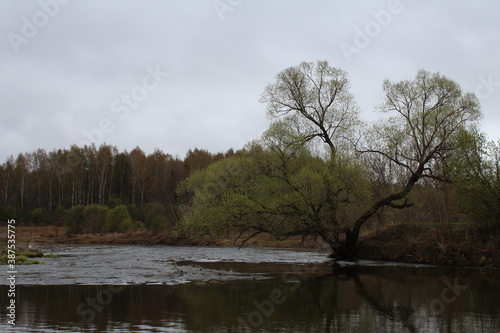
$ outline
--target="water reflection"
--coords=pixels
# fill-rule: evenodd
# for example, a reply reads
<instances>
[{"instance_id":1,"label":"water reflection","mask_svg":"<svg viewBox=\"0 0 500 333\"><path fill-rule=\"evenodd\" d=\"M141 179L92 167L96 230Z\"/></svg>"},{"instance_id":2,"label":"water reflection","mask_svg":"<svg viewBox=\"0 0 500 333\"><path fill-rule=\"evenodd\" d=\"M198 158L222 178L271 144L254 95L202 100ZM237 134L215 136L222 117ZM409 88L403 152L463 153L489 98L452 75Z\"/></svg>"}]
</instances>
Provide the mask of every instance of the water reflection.
<instances>
[{"instance_id":1,"label":"water reflection","mask_svg":"<svg viewBox=\"0 0 500 333\"><path fill-rule=\"evenodd\" d=\"M326 265L279 265L278 272L272 273L266 265L272 279L193 282L179 285L87 286L69 285L35 286L19 286L17 300L17 332L42 331L151 332L399 332L499 332L500 323L498 274L482 275L472 270L462 276L459 272L441 272L437 270L367 267L337 267ZM7 286L1 286L1 315L5 318ZM239 264L232 269L249 271L249 267ZM0 329L11 329L2 321Z\"/></svg>"}]
</instances>

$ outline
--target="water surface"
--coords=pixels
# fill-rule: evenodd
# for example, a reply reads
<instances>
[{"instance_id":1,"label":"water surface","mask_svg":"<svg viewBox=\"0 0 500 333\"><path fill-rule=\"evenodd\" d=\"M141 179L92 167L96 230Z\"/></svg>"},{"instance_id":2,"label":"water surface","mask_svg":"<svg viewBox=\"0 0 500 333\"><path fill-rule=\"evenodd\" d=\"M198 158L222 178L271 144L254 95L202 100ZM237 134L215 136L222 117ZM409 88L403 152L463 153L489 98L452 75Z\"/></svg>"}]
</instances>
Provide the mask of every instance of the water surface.
<instances>
[{"instance_id":1,"label":"water surface","mask_svg":"<svg viewBox=\"0 0 500 333\"><path fill-rule=\"evenodd\" d=\"M16 328L6 324L6 307L8 303L6 279L2 279L0 290L1 331L13 332L399 332L500 332L500 298L499 275L497 271L481 271L474 269L446 269L435 267L369 262L347 263L333 265L326 258L326 252L273 249L150 246L60 246L48 248L44 251L63 254L62 258L44 259L45 265L18 266L16 306Z\"/></svg>"}]
</instances>

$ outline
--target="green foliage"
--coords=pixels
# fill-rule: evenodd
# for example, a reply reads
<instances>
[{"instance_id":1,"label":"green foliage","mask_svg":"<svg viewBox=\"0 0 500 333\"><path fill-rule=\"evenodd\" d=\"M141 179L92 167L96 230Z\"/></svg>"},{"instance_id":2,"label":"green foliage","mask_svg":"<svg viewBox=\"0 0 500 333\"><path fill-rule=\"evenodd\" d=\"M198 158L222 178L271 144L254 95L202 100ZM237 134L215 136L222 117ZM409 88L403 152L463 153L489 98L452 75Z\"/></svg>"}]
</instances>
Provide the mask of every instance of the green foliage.
<instances>
[{"instance_id":1,"label":"green foliage","mask_svg":"<svg viewBox=\"0 0 500 333\"><path fill-rule=\"evenodd\" d=\"M21 265L40 264L41 262L32 258L42 258L40 257L49 258L57 258L60 256L55 254L45 255L42 251L38 250L24 250L19 248L15 250L15 256L16 264ZM0 265L4 265L8 264L9 256L8 250L9 249L5 248L0 251Z\"/></svg>"},{"instance_id":2,"label":"green foliage","mask_svg":"<svg viewBox=\"0 0 500 333\"><path fill-rule=\"evenodd\" d=\"M160 203L149 203L144 205L144 219L145 225L149 230L157 232L164 230L168 227L172 227L173 223L172 222L175 218L174 207L164 205Z\"/></svg>"},{"instance_id":3,"label":"green foliage","mask_svg":"<svg viewBox=\"0 0 500 333\"><path fill-rule=\"evenodd\" d=\"M330 157L334 158L337 151L343 149L347 138L352 139L360 123L359 116L359 110L353 96L350 92L350 85L346 72L338 68L331 67L327 61L319 61L315 62L303 62L296 66L285 69L276 75L276 82L267 86L262 95L260 101L266 104L269 118L276 122L287 123L289 131L291 128L301 142L310 143L310 147L320 150L325 146Z\"/></svg>"},{"instance_id":4,"label":"green foliage","mask_svg":"<svg viewBox=\"0 0 500 333\"><path fill-rule=\"evenodd\" d=\"M109 210L108 206L104 206L95 204L93 205L86 205L84 212L84 224L82 230L83 233L101 233L105 231L106 218Z\"/></svg>"},{"instance_id":5,"label":"green foliage","mask_svg":"<svg viewBox=\"0 0 500 333\"><path fill-rule=\"evenodd\" d=\"M363 204L367 188L362 169L351 162L346 161L333 163L313 156L305 149L297 149L292 157L286 154L282 156L264 150L251 156L228 158L211 165L207 169L196 172L181 183L179 189L180 193L190 192L194 193L190 209L183 222L183 228L187 231L206 231L219 234L231 228L263 231L279 237L285 237L295 234L312 234L317 230L327 230L332 233L338 231L346 216Z\"/></svg>"},{"instance_id":6,"label":"green foliage","mask_svg":"<svg viewBox=\"0 0 500 333\"><path fill-rule=\"evenodd\" d=\"M165 230L169 224L169 222L166 216L157 216L153 218L149 224L149 229L152 231L157 232Z\"/></svg>"},{"instance_id":7,"label":"green foliage","mask_svg":"<svg viewBox=\"0 0 500 333\"><path fill-rule=\"evenodd\" d=\"M11 206L8 206L0 205L0 220L2 221L6 221L12 219L19 220L19 214L17 214L15 209Z\"/></svg>"},{"instance_id":8,"label":"green foliage","mask_svg":"<svg viewBox=\"0 0 500 333\"><path fill-rule=\"evenodd\" d=\"M107 213L106 218L105 227L108 232L122 232L122 225L125 220L131 220L131 217L125 205L119 205L111 209ZM125 221L126 227L129 227L130 223Z\"/></svg>"},{"instance_id":9,"label":"green foliage","mask_svg":"<svg viewBox=\"0 0 500 333\"><path fill-rule=\"evenodd\" d=\"M50 216L47 214L43 208L37 208L33 210L30 215L31 219L31 222L37 225L43 225L47 224L50 220Z\"/></svg>"},{"instance_id":10,"label":"green foliage","mask_svg":"<svg viewBox=\"0 0 500 333\"><path fill-rule=\"evenodd\" d=\"M129 204L127 208L129 213L132 218L132 219L142 221L144 220L144 216L136 204Z\"/></svg>"},{"instance_id":11,"label":"green foliage","mask_svg":"<svg viewBox=\"0 0 500 333\"><path fill-rule=\"evenodd\" d=\"M122 200L119 198L115 196L111 196L108 201L107 206L111 209L112 209L117 206L122 204Z\"/></svg>"},{"instance_id":12,"label":"green foliage","mask_svg":"<svg viewBox=\"0 0 500 333\"><path fill-rule=\"evenodd\" d=\"M457 141L458 147L457 152L452 160L453 171L455 178L455 184L462 208L473 220L477 226L489 230L500 229L500 142L487 141L486 137L482 134L475 131L462 131L459 136Z\"/></svg>"},{"instance_id":13,"label":"green foliage","mask_svg":"<svg viewBox=\"0 0 500 333\"><path fill-rule=\"evenodd\" d=\"M121 222L120 225L119 230L124 233L127 232L133 231L134 227L134 224L132 219L131 218L127 218Z\"/></svg>"},{"instance_id":14,"label":"green foliage","mask_svg":"<svg viewBox=\"0 0 500 333\"><path fill-rule=\"evenodd\" d=\"M52 214L51 219L52 223L55 225L60 225L65 222L64 221L65 214L66 208L63 206L58 206L54 211Z\"/></svg>"},{"instance_id":15,"label":"green foliage","mask_svg":"<svg viewBox=\"0 0 500 333\"><path fill-rule=\"evenodd\" d=\"M84 214L85 206L79 205L69 209L65 211L64 216L64 220L66 229L68 234L75 234L82 233L83 229L84 221Z\"/></svg>"}]
</instances>

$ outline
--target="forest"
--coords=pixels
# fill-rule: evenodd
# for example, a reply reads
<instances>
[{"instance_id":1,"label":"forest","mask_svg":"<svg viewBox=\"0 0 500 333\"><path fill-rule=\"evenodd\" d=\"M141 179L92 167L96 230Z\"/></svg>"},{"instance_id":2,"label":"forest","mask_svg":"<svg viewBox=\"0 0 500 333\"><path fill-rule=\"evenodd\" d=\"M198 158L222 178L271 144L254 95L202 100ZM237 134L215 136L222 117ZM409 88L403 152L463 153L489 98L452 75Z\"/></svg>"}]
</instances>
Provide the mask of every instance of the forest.
<instances>
[{"instance_id":1,"label":"forest","mask_svg":"<svg viewBox=\"0 0 500 333\"><path fill-rule=\"evenodd\" d=\"M95 145L81 147L73 146L69 149L60 149L48 152L42 149L29 153L21 153L15 158L11 156L7 161L0 166L0 177L2 201L0 215L2 220L13 219L34 225L54 224L59 225L69 225L70 216L84 209L89 215L91 210L95 210L97 215L104 213L101 223L87 224L84 217L71 232L115 232L117 228L110 230L105 229L106 208L111 210L117 206L126 206L128 217L144 222L144 213L148 214L148 209L161 217L163 227L176 225L179 221L176 189L179 182L195 171L204 169L216 161L237 155L231 148L225 153L213 154L201 149L189 150L184 159L176 158L157 149L152 153L147 155L138 147L129 152L119 152L117 147L105 144L97 148Z\"/></svg>"},{"instance_id":2,"label":"forest","mask_svg":"<svg viewBox=\"0 0 500 333\"><path fill-rule=\"evenodd\" d=\"M183 160L158 149L147 155L138 147L127 153L111 145L73 147L46 152L42 149L13 156L0 166L0 219L14 219L30 225L65 225L68 233L127 232L137 230L163 231L170 230L181 234L202 232L223 236L228 230L255 235L266 232L282 240L295 235L321 237L338 257L355 257L361 230L397 223L423 224L449 228L460 225L488 234L497 234L500 228L500 143L488 139L479 129L481 114L479 100L472 94L463 92L457 83L440 74L420 70L413 79L397 82L383 81L383 102L379 107L380 119L374 122L362 121L345 72L321 60L288 68L277 74L275 82L265 88L260 101L266 105L270 124L267 131L238 151L231 149L224 153L211 153L202 149L189 150Z\"/></svg>"}]
</instances>

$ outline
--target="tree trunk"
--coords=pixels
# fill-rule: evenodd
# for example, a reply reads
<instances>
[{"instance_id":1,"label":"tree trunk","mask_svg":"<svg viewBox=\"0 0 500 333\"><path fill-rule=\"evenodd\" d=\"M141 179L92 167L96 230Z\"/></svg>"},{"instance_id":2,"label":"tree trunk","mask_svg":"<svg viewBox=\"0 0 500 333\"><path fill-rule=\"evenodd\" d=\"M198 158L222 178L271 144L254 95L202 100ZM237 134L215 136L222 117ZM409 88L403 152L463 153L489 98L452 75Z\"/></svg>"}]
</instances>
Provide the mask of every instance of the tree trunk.
<instances>
[{"instance_id":1,"label":"tree trunk","mask_svg":"<svg viewBox=\"0 0 500 333\"><path fill-rule=\"evenodd\" d=\"M333 239L324 232L318 232L318 234L323 240L327 242L330 247L332 251L329 257L338 260L346 260L355 259L356 253L357 237L353 238L353 235L350 230L346 229L345 232L346 237L346 241L342 242L338 240Z\"/></svg>"},{"instance_id":2,"label":"tree trunk","mask_svg":"<svg viewBox=\"0 0 500 333\"><path fill-rule=\"evenodd\" d=\"M356 259L358 248L357 248L360 230L363 224L381 208L385 206L401 209L410 207L413 205L408 203L396 204L394 202L405 198L411 191L422 175L425 163L421 163L417 171L412 174L404 188L400 192L394 193L383 198L378 201L357 219L352 229L350 230L346 228L344 231L345 237L345 242L333 241L329 241L323 236L321 237L327 241L334 252L331 256L340 259Z\"/></svg>"}]
</instances>

